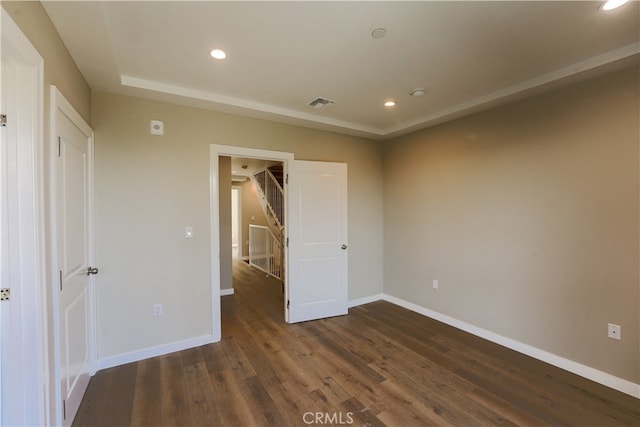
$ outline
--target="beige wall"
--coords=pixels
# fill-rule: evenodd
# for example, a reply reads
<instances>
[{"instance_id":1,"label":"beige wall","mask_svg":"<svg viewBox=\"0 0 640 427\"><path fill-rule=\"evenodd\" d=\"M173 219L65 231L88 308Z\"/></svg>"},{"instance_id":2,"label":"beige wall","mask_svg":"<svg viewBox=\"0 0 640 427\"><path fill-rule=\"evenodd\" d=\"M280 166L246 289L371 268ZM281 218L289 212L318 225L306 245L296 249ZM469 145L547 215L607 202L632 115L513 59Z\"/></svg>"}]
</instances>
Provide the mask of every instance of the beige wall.
<instances>
[{"instance_id":1,"label":"beige wall","mask_svg":"<svg viewBox=\"0 0 640 427\"><path fill-rule=\"evenodd\" d=\"M44 59L45 63L44 81L45 85L45 124L48 128L49 85L56 85L81 116L90 124L91 118L91 92L87 84L58 34L40 2L36 1L2 1L2 8L6 10Z\"/></svg>"},{"instance_id":2,"label":"beige wall","mask_svg":"<svg viewBox=\"0 0 640 427\"><path fill-rule=\"evenodd\" d=\"M209 334L210 326L209 144L231 145L295 153L296 159L348 162L349 208L349 298L354 299L382 292L382 162L379 144L362 139L180 106L93 91L92 116L95 134L96 252L100 273L97 277L98 351L101 358ZM149 122L153 119L164 120L166 134L161 137L149 135ZM152 317L153 303L164 303L165 313L163 317ZM194 239L183 238L185 224L194 227Z\"/></svg>"},{"instance_id":3,"label":"beige wall","mask_svg":"<svg viewBox=\"0 0 640 427\"><path fill-rule=\"evenodd\" d=\"M386 142L384 153L384 184L385 292L419 305L636 383L640 382L639 334L639 125L638 68L632 68ZM622 324L622 342L607 339L607 322ZM440 290L432 290L432 279L439 279Z\"/></svg>"}]
</instances>

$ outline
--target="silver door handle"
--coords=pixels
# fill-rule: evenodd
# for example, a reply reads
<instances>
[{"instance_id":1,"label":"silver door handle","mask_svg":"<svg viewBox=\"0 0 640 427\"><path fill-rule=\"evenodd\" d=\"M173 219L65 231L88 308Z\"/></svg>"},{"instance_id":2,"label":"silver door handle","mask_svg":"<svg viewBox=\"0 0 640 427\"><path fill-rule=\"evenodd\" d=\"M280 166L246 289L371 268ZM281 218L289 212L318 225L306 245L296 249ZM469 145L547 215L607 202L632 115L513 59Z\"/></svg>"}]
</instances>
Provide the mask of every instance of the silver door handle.
<instances>
[{"instance_id":1,"label":"silver door handle","mask_svg":"<svg viewBox=\"0 0 640 427\"><path fill-rule=\"evenodd\" d=\"M87 276L91 275L95 275L98 274L99 271L98 268L87 267Z\"/></svg>"},{"instance_id":2,"label":"silver door handle","mask_svg":"<svg viewBox=\"0 0 640 427\"><path fill-rule=\"evenodd\" d=\"M341 247L342 250L346 250L347 249L347 245L345 244L344 243Z\"/></svg>"}]
</instances>

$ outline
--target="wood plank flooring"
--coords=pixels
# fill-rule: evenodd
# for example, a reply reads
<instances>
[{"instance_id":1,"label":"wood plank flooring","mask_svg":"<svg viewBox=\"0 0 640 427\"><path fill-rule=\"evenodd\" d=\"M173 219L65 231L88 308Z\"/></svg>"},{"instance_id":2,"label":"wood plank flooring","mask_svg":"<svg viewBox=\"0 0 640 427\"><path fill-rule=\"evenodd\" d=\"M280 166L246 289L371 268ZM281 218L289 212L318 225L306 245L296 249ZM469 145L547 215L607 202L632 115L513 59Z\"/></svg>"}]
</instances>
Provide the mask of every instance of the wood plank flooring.
<instances>
[{"instance_id":1,"label":"wood plank flooring","mask_svg":"<svg viewBox=\"0 0 640 427\"><path fill-rule=\"evenodd\" d=\"M386 302L377 302L351 309L348 316L290 325L283 322L283 300L280 283L238 261L234 268L235 295L222 297L223 334L221 342L101 371L93 376L73 426L295 426L318 425L400 426L452 425L457 426L544 426L640 426L640 402L636 399Z\"/></svg>"}]
</instances>

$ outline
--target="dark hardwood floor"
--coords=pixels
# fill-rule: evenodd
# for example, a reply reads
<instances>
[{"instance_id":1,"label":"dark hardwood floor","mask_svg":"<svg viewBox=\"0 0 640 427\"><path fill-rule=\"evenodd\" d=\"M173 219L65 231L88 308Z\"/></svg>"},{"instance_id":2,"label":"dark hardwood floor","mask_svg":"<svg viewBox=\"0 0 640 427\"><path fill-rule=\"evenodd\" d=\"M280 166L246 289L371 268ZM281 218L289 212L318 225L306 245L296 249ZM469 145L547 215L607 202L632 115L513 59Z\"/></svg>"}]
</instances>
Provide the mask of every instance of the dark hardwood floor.
<instances>
[{"instance_id":1,"label":"dark hardwood floor","mask_svg":"<svg viewBox=\"0 0 640 427\"><path fill-rule=\"evenodd\" d=\"M280 283L239 262L234 268L235 295L222 297L223 335L221 342L98 372L92 379L75 420L74 426L299 426L312 425L405 426L445 425L463 426L502 425L640 426L640 404L636 399L386 302L377 302L351 309L348 316L290 325L283 321L283 300Z\"/></svg>"}]
</instances>

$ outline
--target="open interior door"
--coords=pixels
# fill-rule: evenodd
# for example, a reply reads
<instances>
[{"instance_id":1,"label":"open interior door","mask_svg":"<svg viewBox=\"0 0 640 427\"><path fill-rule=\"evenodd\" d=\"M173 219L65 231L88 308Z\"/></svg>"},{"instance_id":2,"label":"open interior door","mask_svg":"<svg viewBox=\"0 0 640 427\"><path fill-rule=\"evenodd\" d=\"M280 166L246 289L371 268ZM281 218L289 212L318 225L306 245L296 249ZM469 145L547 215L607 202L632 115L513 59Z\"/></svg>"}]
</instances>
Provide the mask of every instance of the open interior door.
<instances>
[{"instance_id":1,"label":"open interior door","mask_svg":"<svg viewBox=\"0 0 640 427\"><path fill-rule=\"evenodd\" d=\"M288 311L287 322L292 323L347 314L348 310L347 206L347 165L343 163L300 161L293 161L289 171L289 252Z\"/></svg>"},{"instance_id":2,"label":"open interior door","mask_svg":"<svg viewBox=\"0 0 640 427\"><path fill-rule=\"evenodd\" d=\"M90 340L91 336L90 319L92 315L90 285L93 275L99 271L91 265L92 230L91 201L91 148L93 132L61 94L54 88L51 93L58 103L55 113L55 132L57 147L56 169L57 243L57 255L59 278L56 291L58 295L59 376L61 391L62 417L61 424L66 427L72 423L90 379Z\"/></svg>"}]
</instances>

